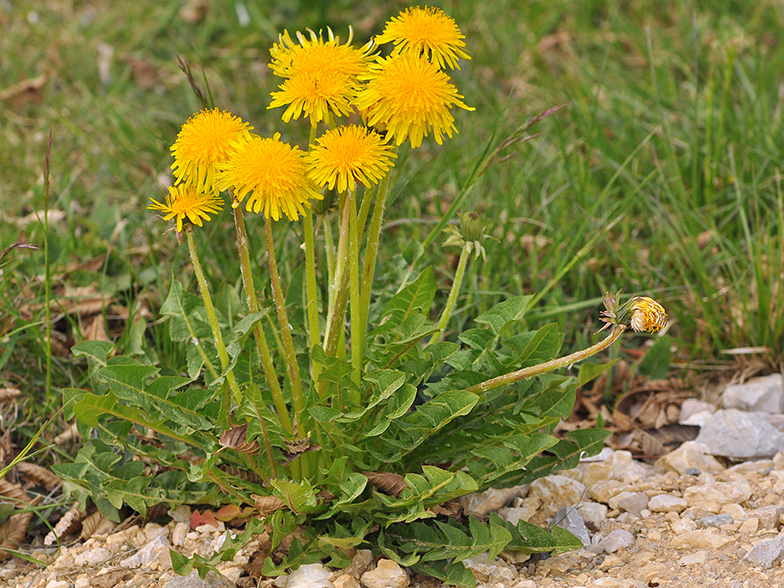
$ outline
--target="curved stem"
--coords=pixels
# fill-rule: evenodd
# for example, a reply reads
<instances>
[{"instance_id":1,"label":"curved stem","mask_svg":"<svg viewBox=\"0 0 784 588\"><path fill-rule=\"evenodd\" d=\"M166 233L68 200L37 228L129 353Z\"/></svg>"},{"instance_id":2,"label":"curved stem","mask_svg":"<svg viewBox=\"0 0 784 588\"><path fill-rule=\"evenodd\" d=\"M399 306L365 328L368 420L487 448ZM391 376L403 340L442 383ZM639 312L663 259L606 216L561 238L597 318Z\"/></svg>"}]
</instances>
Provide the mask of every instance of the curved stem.
<instances>
[{"instance_id":1,"label":"curved stem","mask_svg":"<svg viewBox=\"0 0 784 588\"><path fill-rule=\"evenodd\" d=\"M453 311L461 286L468 260L470 255L467 245L464 245L449 295L440 320L438 326L438 332L434 333L428 345L438 342L444 333L450 317Z\"/></svg>"},{"instance_id":2,"label":"curved stem","mask_svg":"<svg viewBox=\"0 0 784 588\"><path fill-rule=\"evenodd\" d=\"M265 216L265 237L268 254L268 261L273 294L283 346L286 368L290 381L295 410L296 422L298 428L297 437L304 437L306 432L304 418L304 400L300 373L285 304L280 278L277 266L272 238L272 224L269 218Z\"/></svg>"},{"instance_id":3,"label":"curved stem","mask_svg":"<svg viewBox=\"0 0 784 588\"><path fill-rule=\"evenodd\" d=\"M362 275L362 287L360 303L360 322L363 334L367 329L369 306L372 289L375 266L386 198L387 198L391 171L380 181L368 235Z\"/></svg>"},{"instance_id":4,"label":"curved stem","mask_svg":"<svg viewBox=\"0 0 784 588\"><path fill-rule=\"evenodd\" d=\"M359 264L359 242L356 211L356 194L348 191L347 205L349 213L349 260L350 288L351 350L352 378L355 384L359 387L361 379L363 350L364 350L365 330L362 325L360 299Z\"/></svg>"},{"instance_id":5,"label":"curved stem","mask_svg":"<svg viewBox=\"0 0 784 588\"><path fill-rule=\"evenodd\" d=\"M257 322L254 328L254 335L256 344L266 381L269 387L281 425L289 435L293 435L293 427L286 403L279 383L273 360L261 323ZM251 313L259 310L258 300L256 294L250 261L249 251L243 213L238 206L233 211L240 261L241 272L248 308Z\"/></svg>"},{"instance_id":6,"label":"curved stem","mask_svg":"<svg viewBox=\"0 0 784 588\"><path fill-rule=\"evenodd\" d=\"M587 358L610 346L625 330L626 326L616 325L608 337L596 344L584 350L579 351L572 354L494 378L465 389L465 391L480 394L503 385L510 384L534 376L549 372L572 364Z\"/></svg>"}]
</instances>

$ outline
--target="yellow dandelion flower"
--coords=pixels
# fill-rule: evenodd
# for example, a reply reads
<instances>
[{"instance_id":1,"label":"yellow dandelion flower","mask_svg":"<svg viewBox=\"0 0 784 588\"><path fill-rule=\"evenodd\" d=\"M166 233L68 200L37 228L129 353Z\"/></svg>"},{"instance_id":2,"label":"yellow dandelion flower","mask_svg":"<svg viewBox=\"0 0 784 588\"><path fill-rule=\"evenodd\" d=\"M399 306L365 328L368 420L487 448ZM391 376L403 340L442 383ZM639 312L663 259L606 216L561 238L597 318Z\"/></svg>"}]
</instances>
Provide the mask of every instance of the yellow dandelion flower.
<instances>
[{"instance_id":1,"label":"yellow dandelion flower","mask_svg":"<svg viewBox=\"0 0 784 588\"><path fill-rule=\"evenodd\" d=\"M306 159L309 166L308 176L320 187L327 185L330 190L336 187L340 193L349 189L353 192L356 188L356 182L365 185L375 184L386 175L393 164L391 159L396 157L392 147L373 131L356 125L351 125L330 130L317 139L317 144L313 146Z\"/></svg>"},{"instance_id":2,"label":"yellow dandelion flower","mask_svg":"<svg viewBox=\"0 0 784 588\"><path fill-rule=\"evenodd\" d=\"M280 91L271 93L273 100L268 109L289 105L282 117L285 123L303 114L310 118L312 125L327 119L330 111L337 116L347 116L352 110L351 104L360 87L358 76L367 73L373 47L372 42L360 50L351 46L351 33L347 44L341 44L329 28L327 40L311 31L309 38L297 32L299 44L295 43L287 32L279 37L279 43L274 44L270 52L272 57L270 67L275 74L286 79L279 87Z\"/></svg>"},{"instance_id":3,"label":"yellow dandelion flower","mask_svg":"<svg viewBox=\"0 0 784 588\"><path fill-rule=\"evenodd\" d=\"M310 119L312 124L328 119L329 111L338 116L346 116L350 114L352 109L351 103L357 91L357 86L347 84L344 76L328 71L308 71L294 74L279 86L282 91L270 93L273 99L267 109L288 105L282 116L282 120L287 123L293 118L297 120L303 114Z\"/></svg>"},{"instance_id":4,"label":"yellow dandelion flower","mask_svg":"<svg viewBox=\"0 0 784 588\"><path fill-rule=\"evenodd\" d=\"M391 56L410 52L416 55L424 55L429 59L436 62L442 69L447 65L452 69L459 69L458 58L472 59L463 49L465 47L464 38L454 20L440 9L432 7L409 7L387 23L384 32L374 40L379 44L393 42L395 46Z\"/></svg>"},{"instance_id":5,"label":"yellow dandelion flower","mask_svg":"<svg viewBox=\"0 0 784 588\"><path fill-rule=\"evenodd\" d=\"M281 141L279 132L271 139L254 137L231 154L228 160L222 166L216 182L220 190L232 189L234 193L234 201L231 206L237 207L248 195L246 209L258 213L263 211L264 216L278 221L284 213L290 220L297 220L310 205L309 200L322 198L309 179L303 153L296 146L292 147Z\"/></svg>"},{"instance_id":6,"label":"yellow dandelion flower","mask_svg":"<svg viewBox=\"0 0 784 588\"><path fill-rule=\"evenodd\" d=\"M215 178L219 165L226 161L230 153L240 145L251 138L250 131L254 128L230 113L216 108L212 110L204 110L193 116L183 125L171 150L175 160L171 167L178 184L183 183L194 186L198 192L210 192L215 190Z\"/></svg>"},{"instance_id":7,"label":"yellow dandelion flower","mask_svg":"<svg viewBox=\"0 0 784 588\"><path fill-rule=\"evenodd\" d=\"M451 138L456 129L451 111L452 105L471 111L475 109L464 104L455 87L449 81L449 77L434 63L424 57L410 54L382 59L371 65L371 73L363 77L368 83L356 98L356 105L365 115L369 126L385 127L389 135L395 138L396 145L400 145L406 138L410 139L412 147L419 147L431 129L437 143L441 145L443 133Z\"/></svg>"},{"instance_id":8,"label":"yellow dandelion flower","mask_svg":"<svg viewBox=\"0 0 784 588\"><path fill-rule=\"evenodd\" d=\"M173 187L169 187L169 192L166 196L165 203L161 203L151 198L152 203L147 209L154 210L160 210L166 213L164 220L176 219L177 232L182 232L184 219L200 227L203 226L202 220L211 220L210 214L214 214L223 209L223 200L215 193L198 192L194 186L181 184Z\"/></svg>"},{"instance_id":9,"label":"yellow dandelion flower","mask_svg":"<svg viewBox=\"0 0 784 588\"><path fill-rule=\"evenodd\" d=\"M665 309L656 301L648 297L635 297L631 302L631 313L630 324L633 330L637 332L650 332L654 333L665 327L667 323L667 315Z\"/></svg>"}]
</instances>

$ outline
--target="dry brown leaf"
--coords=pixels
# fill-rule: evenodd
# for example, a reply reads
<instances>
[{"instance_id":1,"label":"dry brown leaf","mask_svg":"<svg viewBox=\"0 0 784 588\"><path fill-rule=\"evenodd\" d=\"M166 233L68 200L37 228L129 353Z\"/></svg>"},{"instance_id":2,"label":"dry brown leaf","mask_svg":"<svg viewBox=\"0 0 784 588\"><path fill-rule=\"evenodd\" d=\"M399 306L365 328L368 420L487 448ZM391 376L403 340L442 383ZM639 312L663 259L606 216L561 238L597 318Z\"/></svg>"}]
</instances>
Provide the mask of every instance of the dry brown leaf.
<instances>
[{"instance_id":1,"label":"dry brown leaf","mask_svg":"<svg viewBox=\"0 0 784 588\"><path fill-rule=\"evenodd\" d=\"M53 529L44 537L44 546L50 546L56 543L60 538L77 533L80 529L83 521L87 515L87 512L80 512L78 502L77 502L63 515Z\"/></svg>"},{"instance_id":2,"label":"dry brown leaf","mask_svg":"<svg viewBox=\"0 0 784 588\"><path fill-rule=\"evenodd\" d=\"M0 438L0 467L5 468L16 456L11 438L11 430L7 429Z\"/></svg>"},{"instance_id":3,"label":"dry brown leaf","mask_svg":"<svg viewBox=\"0 0 784 588\"><path fill-rule=\"evenodd\" d=\"M9 402L21 396L22 392L18 389L14 388L0 388L0 403Z\"/></svg>"},{"instance_id":4,"label":"dry brown leaf","mask_svg":"<svg viewBox=\"0 0 784 588\"><path fill-rule=\"evenodd\" d=\"M232 476L237 477L247 482L259 484L263 484L263 480L255 473L249 470L242 470L238 468L230 466L219 466L220 470Z\"/></svg>"},{"instance_id":5,"label":"dry brown leaf","mask_svg":"<svg viewBox=\"0 0 784 588\"><path fill-rule=\"evenodd\" d=\"M103 316L99 314L87 320L83 326L82 333L85 341L101 341L110 342L111 340L106 331Z\"/></svg>"},{"instance_id":6,"label":"dry brown leaf","mask_svg":"<svg viewBox=\"0 0 784 588\"><path fill-rule=\"evenodd\" d=\"M39 103L43 100L42 90L46 82L50 76L49 74L43 74L34 78L23 80L16 84L0 91L0 100L10 102L13 108L29 103Z\"/></svg>"},{"instance_id":7,"label":"dry brown leaf","mask_svg":"<svg viewBox=\"0 0 784 588\"><path fill-rule=\"evenodd\" d=\"M11 557L11 553L6 550L17 550L24 540L28 527L33 515L33 511L28 511L10 516L6 522L0 528L0 561L4 561ZM19 506L17 507L23 508L28 505L36 506L40 501L42 497L38 496L31 501L29 497L19 484L10 484L4 480L0 480L0 494L16 500L12 501Z\"/></svg>"},{"instance_id":8,"label":"dry brown leaf","mask_svg":"<svg viewBox=\"0 0 784 588\"><path fill-rule=\"evenodd\" d=\"M220 446L230 448L243 453L256 456L259 452L259 444L256 439L251 442L247 442L247 433L248 423L233 426L228 430L223 432L220 437Z\"/></svg>"},{"instance_id":9,"label":"dry brown leaf","mask_svg":"<svg viewBox=\"0 0 784 588\"><path fill-rule=\"evenodd\" d=\"M285 503L279 498L275 496L263 496L252 494L251 497L255 500L254 504L259 513L258 517L265 517L281 509L286 508Z\"/></svg>"},{"instance_id":10,"label":"dry brown leaf","mask_svg":"<svg viewBox=\"0 0 784 588\"><path fill-rule=\"evenodd\" d=\"M62 485L62 480L56 475L47 469L32 463L23 461L15 465L16 472L22 477L44 486L49 492Z\"/></svg>"},{"instance_id":11,"label":"dry brown leaf","mask_svg":"<svg viewBox=\"0 0 784 588\"><path fill-rule=\"evenodd\" d=\"M81 437L78 431L78 427L76 422L72 422L66 430L54 437L53 441L56 445L60 446L66 443L75 439L79 440Z\"/></svg>"},{"instance_id":12,"label":"dry brown leaf","mask_svg":"<svg viewBox=\"0 0 784 588\"><path fill-rule=\"evenodd\" d=\"M100 511L96 511L82 521L82 530L80 536L82 540L90 539L88 538L99 535L105 535L112 531L118 524L105 517Z\"/></svg>"},{"instance_id":13,"label":"dry brown leaf","mask_svg":"<svg viewBox=\"0 0 784 588\"><path fill-rule=\"evenodd\" d=\"M368 472L366 470L363 474L367 477L369 482L379 490L390 495L399 496L404 489L408 487L404 479L400 474L388 472Z\"/></svg>"},{"instance_id":14,"label":"dry brown leaf","mask_svg":"<svg viewBox=\"0 0 784 588\"><path fill-rule=\"evenodd\" d=\"M460 520L463 516L463 504L460 499L452 499L442 504L434 506L430 510L437 515L443 515Z\"/></svg>"}]
</instances>

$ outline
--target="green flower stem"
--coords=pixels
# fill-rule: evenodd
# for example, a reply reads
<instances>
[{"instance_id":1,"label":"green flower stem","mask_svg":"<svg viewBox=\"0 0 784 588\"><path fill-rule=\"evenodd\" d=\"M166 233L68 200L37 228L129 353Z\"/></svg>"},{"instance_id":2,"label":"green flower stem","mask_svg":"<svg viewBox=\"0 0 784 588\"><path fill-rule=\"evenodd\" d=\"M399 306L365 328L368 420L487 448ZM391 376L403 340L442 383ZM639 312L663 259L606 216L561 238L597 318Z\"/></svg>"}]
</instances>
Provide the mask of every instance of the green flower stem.
<instances>
[{"instance_id":1,"label":"green flower stem","mask_svg":"<svg viewBox=\"0 0 784 588\"><path fill-rule=\"evenodd\" d=\"M334 302L334 290L332 287L335 277L336 259L336 254L334 246L332 230L329 212L323 216L323 227L325 250L327 263L328 285L328 309L332 309Z\"/></svg>"},{"instance_id":2,"label":"green flower stem","mask_svg":"<svg viewBox=\"0 0 784 588\"><path fill-rule=\"evenodd\" d=\"M311 210L306 210L304 216L305 258L306 256L306 280L307 314L309 330L309 342L311 351L320 341L320 334L317 289L313 223ZM314 381L317 381L321 366L311 360L311 374Z\"/></svg>"},{"instance_id":3,"label":"green flower stem","mask_svg":"<svg viewBox=\"0 0 784 588\"><path fill-rule=\"evenodd\" d=\"M324 346L327 355L334 357L337 348L338 336L342 328L345 310L348 299L349 273L345 269L349 252L348 236L349 230L349 212L345 194L341 194L340 210L342 216L335 269L335 276L330 286L332 297L332 303L329 309L327 319L327 329Z\"/></svg>"},{"instance_id":4,"label":"green flower stem","mask_svg":"<svg viewBox=\"0 0 784 588\"><path fill-rule=\"evenodd\" d=\"M269 387L280 423L288 434L293 436L293 427L286 403L282 393L275 368L273 359L268 346L262 325L258 321L254 327L254 333L256 344L266 381ZM257 312L259 308L252 272L243 212L238 206L233 211L240 261L241 273L248 307L250 312ZM265 437L265 442L269 441Z\"/></svg>"},{"instance_id":5,"label":"green flower stem","mask_svg":"<svg viewBox=\"0 0 784 588\"><path fill-rule=\"evenodd\" d=\"M277 267L272 238L272 221L265 215L265 236L268 255L268 261L273 294L284 351L284 359L290 381L298 431L297 435L301 438L306 436L305 409L301 378L285 304L280 278Z\"/></svg>"},{"instance_id":6,"label":"green flower stem","mask_svg":"<svg viewBox=\"0 0 784 588\"><path fill-rule=\"evenodd\" d=\"M306 290L307 302L306 306L309 330L309 342L311 351L320 342L320 336L315 257L313 221L311 209L306 209L304 216L304 227L306 270ZM311 361L310 366L312 379L317 382L321 366L313 361L311 352ZM316 142L316 125L312 125L309 140L309 151Z\"/></svg>"},{"instance_id":7,"label":"green flower stem","mask_svg":"<svg viewBox=\"0 0 784 588\"><path fill-rule=\"evenodd\" d=\"M228 366L229 360L214 308L206 281L199 259L191 227L189 226L185 232L192 264L208 317L218 355L223 369ZM226 380L234 396L235 403L239 404L243 398L235 377L232 370L226 374ZM224 409L229 424L231 423L229 414L228 397L225 402Z\"/></svg>"},{"instance_id":8,"label":"green flower stem","mask_svg":"<svg viewBox=\"0 0 784 588\"><path fill-rule=\"evenodd\" d=\"M447 301L438 325L438 332L434 333L428 345L438 342L444 333L447 325L455 306L458 297L470 254L468 244L464 244L452 285Z\"/></svg>"},{"instance_id":9,"label":"green flower stem","mask_svg":"<svg viewBox=\"0 0 784 588\"><path fill-rule=\"evenodd\" d=\"M361 321L361 305L359 275L359 241L356 211L356 193L348 192L347 205L349 216L349 263L350 285L351 350L352 378L355 384L359 387L361 379L365 334L365 328Z\"/></svg>"},{"instance_id":10,"label":"green flower stem","mask_svg":"<svg viewBox=\"0 0 784 588\"><path fill-rule=\"evenodd\" d=\"M500 386L513 383L529 377L540 375L575 363L591 356L609 347L625 331L626 327L621 325L616 325L608 337L596 344L586 349L530 367L497 377L467 388L465 391L481 394Z\"/></svg>"},{"instance_id":11,"label":"green flower stem","mask_svg":"<svg viewBox=\"0 0 784 588\"><path fill-rule=\"evenodd\" d=\"M371 202L375 199L378 191L378 186L376 186L372 191L367 188L365 188L361 205L357 216L359 231L360 237L364 232Z\"/></svg>"},{"instance_id":12,"label":"green flower stem","mask_svg":"<svg viewBox=\"0 0 784 588\"><path fill-rule=\"evenodd\" d=\"M388 193L391 171L382 179L379 185L369 231L368 236L361 282L362 286L360 301L360 322L363 339L367 329L369 306L380 234L383 218L385 203Z\"/></svg>"}]
</instances>

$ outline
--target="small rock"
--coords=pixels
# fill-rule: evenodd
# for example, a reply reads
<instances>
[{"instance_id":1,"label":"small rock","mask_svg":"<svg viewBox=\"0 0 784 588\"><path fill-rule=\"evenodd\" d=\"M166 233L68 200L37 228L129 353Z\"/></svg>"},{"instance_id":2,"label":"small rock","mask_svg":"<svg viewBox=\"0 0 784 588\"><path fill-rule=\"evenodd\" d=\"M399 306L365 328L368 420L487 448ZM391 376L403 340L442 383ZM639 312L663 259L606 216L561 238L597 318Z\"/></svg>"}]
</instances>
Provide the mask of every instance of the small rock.
<instances>
[{"instance_id":1,"label":"small rock","mask_svg":"<svg viewBox=\"0 0 784 588\"><path fill-rule=\"evenodd\" d=\"M646 467L638 461L634 460L631 452L623 450L617 450L607 459L605 463L613 468L613 477L623 482L630 483L638 482L646 478L647 472Z\"/></svg>"},{"instance_id":2,"label":"small rock","mask_svg":"<svg viewBox=\"0 0 784 588\"><path fill-rule=\"evenodd\" d=\"M537 588L536 583L534 580L527 579L521 581L516 584L513 588Z\"/></svg>"},{"instance_id":3,"label":"small rock","mask_svg":"<svg viewBox=\"0 0 784 588\"><path fill-rule=\"evenodd\" d=\"M784 512L784 507L777 505L771 505L758 508L750 512L751 516L758 518L760 522L760 526L764 529L776 529L781 516Z\"/></svg>"},{"instance_id":4,"label":"small rock","mask_svg":"<svg viewBox=\"0 0 784 588\"><path fill-rule=\"evenodd\" d=\"M608 553L613 553L623 548L628 547L634 544L634 537L630 532L624 529L617 529L598 542L598 546Z\"/></svg>"},{"instance_id":5,"label":"small rock","mask_svg":"<svg viewBox=\"0 0 784 588\"><path fill-rule=\"evenodd\" d=\"M767 376L755 378L745 383L727 386L722 397L722 404L725 409L736 409L746 411L758 411L768 413L784 413L784 376L780 374L772 374Z\"/></svg>"},{"instance_id":6,"label":"small rock","mask_svg":"<svg viewBox=\"0 0 784 588\"><path fill-rule=\"evenodd\" d=\"M539 509L541 503L538 501L530 501L527 499L522 502L522 506L518 507L511 507L503 508L498 511L499 516L504 520L510 522L515 525L521 520L528 522Z\"/></svg>"},{"instance_id":7,"label":"small rock","mask_svg":"<svg viewBox=\"0 0 784 588\"><path fill-rule=\"evenodd\" d=\"M617 507L630 513L639 516L643 509L648 508L649 500L646 494L639 492L631 493L618 500Z\"/></svg>"},{"instance_id":8,"label":"small rock","mask_svg":"<svg viewBox=\"0 0 784 588\"><path fill-rule=\"evenodd\" d=\"M752 517L743 522L738 531L742 535L752 535L756 533L759 528L760 521L756 518Z\"/></svg>"},{"instance_id":9,"label":"small rock","mask_svg":"<svg viewBox=\"0 0 784 588\"><path fill-rule=\"evenodd\" d=\"M362 575L370 566L373 560L373 555L371 550L365 549L359 549L355 554L350 564L341 573L352 575L351 576L358 580Z\"/></svg>"},{"instance_id":10,"label":"small rock","mask_svg":"<svg viewBox=\"0 0 784 588\"><path fill-rule=\"evenodd\" d=\"M189 524L191 519L192 513L191 508L185 505L180 505L173 509L169 509L168 514L176 523L185 523Z\"/></svg>"},{"instance_id":11,"label":"small rock","mask_svg":"<svg viewBox=\"0 0 784 588\"><path fill-rule=\"evenodd\" d=\"M379 560L375 569L365 572L361 578L361 583L368 588L405 588L409 585L410 581L408 574L394 561L386 559ZM291 588L290 584L287 588Z\"/></svg>"},{"instance_id":12,"label":"small rock","mask_svg":"<svg viewBox=\"0 0 784 588\"><path fill-rule=\"evenodd\" d=\"M593 502L582 502L576 507L578 512L585 523L593 525L594 530L599 529L607 517L608 509L606 505Z\"/></svg>"},{"instance_id":13,"label":"small rock","mask_svg":"<svg viewBox=\"0 0 784 588\"><path fill-rule=\"evenodd\" d=\"M725 469L711 454L711 450L707 445L693 441L687 441L677 449L663 456L656 462L656 466L663 468L667 471L675 471L680 475L686 474L688 470L693 468L702 472L714 473L719 473Z\"/></svg>"},{"instance_id":14,"label":"small rock","mask_svg":"<svg viewBox=\"0 0 784 588\"><path fill-rule=\"evenodd\" d=\"M189 531L189 524L178 522L175 526L172 532L171 541L174 546L182 546Z\"/></svg>"},{"instance_id":15,"label":"small rock","mask_svg":"<svg viewBox=\"0 0 784 588\"><path fill-rule=\"evenodd\" d=\"M528 485L523 485L510 488L498 490L494 489L489 489L485 492L472 494L462 497L461 500L465 512L483 516L488 514L493 511L497 511L508 503L516 496L527 491Z\"/></svg>"},{"instance_id":16,"label":"small rock","mask_svg":"<svg viewBox=\"0 0 784 588\"><path fill-rule=\"evenodd\" d=\"M706 551L701 550L691 554L684 556L678 561L679 565L685 566L692 565L699 565L707 563L707 555Z\"/></svg>"},{"instance_id":17,"label":"small rock","mask_svg":"<svg viewBox=\"0 0 784 588\"><path fill-rule=\"evenodd\" d=\"M541 504L539 511L528 521L535 524L549 520L562 508L572 506L579 503L584 498L586 491L586 486L582 483L568 477L560 475L551 475L536 480L531 483L528 497L524 502L538 500Z\"/></svg>"},{"instance_id":18,"label":"small rock","mask_svg":"<svg viewBox=\"0 0 784 588\"><path fill-rule=\"evenodd\" d=\"M661 494L653 497L649 500L647 507L651 512L675 512L679 513L685 510L690 504L682 498L677 497L667 494Z\"/></svg>"},{"instance_id":19,"label":"small rock","mask_svg":"<svg viewBox=\"0 0 784 588\"><path fill-rule=\"evenodd\" d=\"M623 492L633 490L634 487L616 480L608 479L606 480L598 481L593 484L588 486L588 492L595 501L607 504L611 498Z\"/></svg>"},{"instance_id":20,"label":"small rock","mask_svg":"<svg viewBox=\"0 0 784 588\"><path fill-rule=\"evenodd\" d=\"M212 571L209 572L204 579L200 578L197 571L195 569L189 576L178 576L172 579L165 584L164 588L235 588L235 583Z\"/></svg>"},{"instance_id":21,"label":"small rock","mask_svg":"<svg viewBox=\"0 0 784 588\"><path fill-rule=\"evenodd\" d=\"M489 561L487 553L464 560L463 563L467 569L471 571L478 583L486 584L492 586L498 583L504 586L513 586L517 580L518 576L516 569L499 558ZM555 560L559 560L562 558L549 558ZM545 562L543 560L540 565Z\"/></svg>"},{"instance_id":22,"label":"small rock","mask_svg":"<svg viewBox=\"0 0 784 588\"><path fill-rule=\"evenodd\" d=\"M165 535L160 535L148 543L135 554L121 561L120 565L126 567L135 568L147 565L154 561L158 561L160 565L167 567L171 567L171 562L169 548L171 545Z\"/></svg>"},{"instance_id":23,"label":"small rock","mask_svg":"<svg viewBox=\"0 0 784 588\"><path fill-rule=\"evenodd\" d=\"M718 410L701 430L695 442L699 442L707 445L711 454L735 458L747 459L773 456L784 448L784 434L779 431L759 414L745 412L733 409Z\"/></svg>"},{"instance_id":24,"label":"small rock","mask_svg":"<svg viewBox=\"0 0 784 588\"><path fill-rule=\"evenodd\" d=\"M704 527L720 527L720 526L733 523L733 517L730 515L725 513L719 514L705 517L699 520L699 524Z\"/></svg>"},{"instance_id":25,"label":"small rock","mask_svg":"<svg viewBox=\"0 0 784 588\"><path fill-rule=\"evenodd\" d=\"M334 581L334 588L360 588L360 584L352 575L348 574L343 574Z\"/></svg>"},{"instance_id":26,"label":"small rock","mask_svg":"<svg viewBox=\"0 0 784 588\"><path fill-rule=\"evenodd\" d=\"M70 585L69 582L62 580L55 580L51 581L46 584L46 588L69 588Z\"/></svg>"},{"instance_id":27,"label":"small rock","mask_svg":"<svg viewBox=\"0 0 784 588\"><path fill-rule=\"evenodd\" d=\"M95 548L77 555L74 559L74 563L79 566L95 566L109 559L113 555L110 551L104 548Z\"/></svg>"},{"instance_id":28,"label":"small rock","mask_svg":"<svg viewBox=\"0 0 784 588\"><path fill-rule=\"evenodd\" d=\"M678 420L679 424L703 426L716 410L716 406L710 403L694 399L687 399L682 404L680 414Z\"/></svg>"},{"instance_id":29,"label":"small rock","mask_svg":"<svg viewBox=\"0 0 784 588\"><path fill-rule=\"evenodd\" d=\"M742 562L765 569L772 567L776 562L780 560L784 549L784 539L780 538L776 538L760 542L753 546L751 550L742 558Z\"/></svg>"},{"instance_id":30,"label":"small rock","mask_svg":"<svg viewBox=\"0 0 784 588\"><path fill-rule=\"evenodd\" d=\"M752 493L750 485L741 478L731 482L716 482L712 484L705 484L692 486L686 489L683 493L683 499L687 502L690 507L702 508L713 513L719 513L723 505L731 503L741 503L747 501L750 497Z\"/></svg>"},{"instance_id":31,"label":"small rock","mask_svg":"<svg viewBox=\"0 0 784 588\"><path fill-rule=\"evenodd\" d=\"M329 580L329 571L320 563L303 565L289 575L286 588L334 588L333 584Z\"/></svg>"},{"instance_id":32,"label":"small rock","mask_svg":"<svg viewBox=\"0 0 784 588\"><path fill-rule=\"evenodd\" d=\"M674 537L671 544L674 548L687 548L710 549L718 549L735 540L734 539L716 532L713 528L705 530L695 530L678 537Z\"/></svg>"},{"instance_id":33,"label":"small rock","mask_svg":"<svg viewBox=\"0 0 784 588\"><path fill-rule=\"evenodd\" d=\"M564 507L557 512L552 521L552 523L570 532L582 541L583 545L591 545L590 535L580 514L574 507Z\"/></svg>"}]
</instances>

